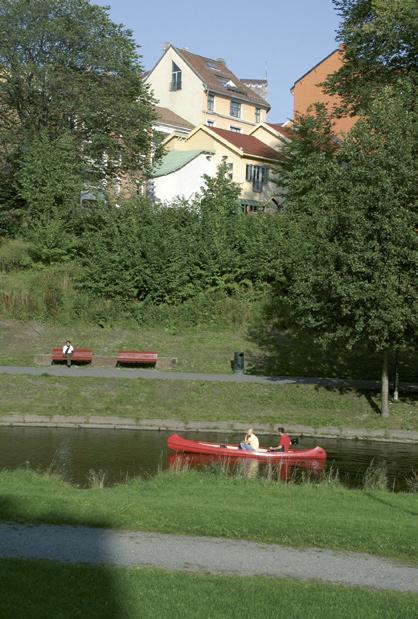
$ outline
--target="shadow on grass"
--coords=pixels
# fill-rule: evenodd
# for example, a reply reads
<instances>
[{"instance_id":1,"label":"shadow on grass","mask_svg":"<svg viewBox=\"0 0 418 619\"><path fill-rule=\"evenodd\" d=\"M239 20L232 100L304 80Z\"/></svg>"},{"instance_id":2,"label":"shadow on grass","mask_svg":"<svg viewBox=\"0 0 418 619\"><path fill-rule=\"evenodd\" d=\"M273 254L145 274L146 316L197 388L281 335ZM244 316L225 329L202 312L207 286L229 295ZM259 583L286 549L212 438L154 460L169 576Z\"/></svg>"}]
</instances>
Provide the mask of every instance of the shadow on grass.
<instances>
[{"instance_id":1,"label":"shadow on grass","mask_svg":"<svg viewBox=\"0 0 418 619\"><path fill-rule=\"evenodd\" d=\"M396 511L402 513L406 515L414 516L418 516L418 509L416 510L405 509L397 505L393 505L393 504L390 500L375 496L369 491L364 490L364 495L373 501L391 508Z\"/></svg>"},{"instance_id":2,"label":"shadow on grass","mask_svg":"<svg viewBox=\"0 0 418 619\"><path fill-rule=\"evenodd\" d=\"M264 322L250 327L247 333L247 338L250 342L255 343L262 352L247 355L247 373L254 374L289 376L318 376L332 378L340 378L370 380L380 380L381 368L381 355L359 346L350 351L336 348L330 351L324 351L308 337L296 337L288 333L279 330ZM401 381L411 382L418 381L416 364L417 350L413 348L401 351L399 358L399 375ZM394 356L391 354L389 361L391 374L394 374Z\"/></svg>"},{"instance_id":3,"label":"shadow on grass","mask_svg":"<svg viewBox=\"0 0 418 619\"><path fill-rule=\"evenodd\" d=\"M114 619L125 616L121 593L115 585L115 574L106 566L109 556L105 532L89 536L89 529L78 526L64 529L54 525L35 525L36 519L30 525L22 523L27 517L27 512L22 503L0 496L0 550L0 566L1 616L19 618L51 617L72 618L77 616L101 619ZM50 518L51 522L58 521L58 517L51 513ZM106 521L102 520L96 526L107 527ZM70 563L76 564L78 569L71 569Z\"/></svg>"}]
</instances>

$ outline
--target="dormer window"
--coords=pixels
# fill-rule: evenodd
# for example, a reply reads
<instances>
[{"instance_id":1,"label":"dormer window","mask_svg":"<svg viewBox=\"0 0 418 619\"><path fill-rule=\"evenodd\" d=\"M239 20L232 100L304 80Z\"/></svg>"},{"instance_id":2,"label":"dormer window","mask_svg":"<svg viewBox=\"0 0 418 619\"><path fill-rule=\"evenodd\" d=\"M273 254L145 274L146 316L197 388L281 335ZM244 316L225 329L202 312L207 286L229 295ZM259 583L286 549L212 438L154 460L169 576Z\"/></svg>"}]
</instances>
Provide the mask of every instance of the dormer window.
<instances>
[{"instance_id":1,"label":"dormer window","mask_svg":"<svg viewBox=\"0 0 418 619\"><path fill-rule=\"evenodd\" d=\"M172 79L170 85L170 90L172 91L176 91L181 89L182 87L182 73L180 68L173 62L172 63Z\"/></svg>"}]
</instances>

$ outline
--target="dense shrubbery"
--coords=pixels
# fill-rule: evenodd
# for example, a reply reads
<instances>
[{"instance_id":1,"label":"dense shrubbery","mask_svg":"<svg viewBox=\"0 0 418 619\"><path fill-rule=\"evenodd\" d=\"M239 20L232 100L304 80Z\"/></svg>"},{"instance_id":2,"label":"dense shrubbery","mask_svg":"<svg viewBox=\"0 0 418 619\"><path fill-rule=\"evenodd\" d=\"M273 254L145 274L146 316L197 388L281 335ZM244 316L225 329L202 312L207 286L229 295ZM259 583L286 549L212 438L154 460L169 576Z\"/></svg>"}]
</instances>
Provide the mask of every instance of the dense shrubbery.
<instances>
[{"instance_id":1,"label":"dense shrubbery","mask_svg":"<svg viewBox=\"0 0 418 619\"><path fill-rule=\"evenodd\" d=\"M4 271L0 289L0 301L4 315L22 319L55 317L67 321L78 319L99 323L106 323L129 319L144 324L242 324L265 295L275 274L279 257L281 221L279 217L260 214L254 217L243 217L237 201L239 189L225 177L225 169L220 169L216 178L208 178L200 196L190 203L180 201L168 207L152 203L142 198L133 198L119 208L103 204L81 211L75 208L70 227L71 233L54 234L63 224L59 215L50 214L43 228L32 225L21 231L26 240L4 240L0 247L0 270ZM77 247L76 254L66 246Z\"/></svg>"}]
</instances>

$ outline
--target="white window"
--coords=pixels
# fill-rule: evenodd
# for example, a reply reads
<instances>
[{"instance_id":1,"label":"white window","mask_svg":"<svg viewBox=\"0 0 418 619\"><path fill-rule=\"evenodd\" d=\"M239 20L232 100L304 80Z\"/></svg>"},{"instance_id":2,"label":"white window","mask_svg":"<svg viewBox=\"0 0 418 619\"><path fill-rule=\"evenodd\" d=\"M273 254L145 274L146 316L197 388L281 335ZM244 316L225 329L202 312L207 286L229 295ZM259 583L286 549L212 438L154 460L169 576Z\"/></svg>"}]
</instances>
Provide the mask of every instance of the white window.
<instances>
[{"instance_id":1,"label":"white window","mask_svg":"<svg viewBox=\"0 0 418 619\"><path fill-rule=\"evenodd\" d=\"M260 123L261 119L261 108L257 107L255 109L255 121L256 123Z\"/></svg>"},{"instance_id":2,"label":"white window","mask_svg":"<svg viewBox=\"0 0 418 619\"><path fill-rule=\"evenodd\" d=\"M230 129L230 131L237 133L241 133L241 128L236 126L232 126L231 124Z\"/></svg>"},{"instance_id":3,"label":"white window","mask_svg":"<svg viewBox=\"0 0 418 619\"><path fill-rule=\"evenodd\" d=\"M215 108L215 96L212 94L208 94L207 101L207 110L210 112L214 112Z\"/></svg>"},{"instance_id":4,"label":"white window","mask_svg":"<svg viewBox=\"0 0 418 619\"><path fill-rule=\"evenodd\" d=\"M230 116L232 116L236 118L240 118L241 116L241 103L235 100L231 100L230 105Z\"/></svg>"},{"instance_id":5,"label":"white window","mask_svg":"<svg viewBox=\"0 0 418 619\"><path fill-rule=\"evenodd\" d=\"M207 126L211 127L215 126L215 122L211 120L207 120Z\"/></svg>"}]
</instances>

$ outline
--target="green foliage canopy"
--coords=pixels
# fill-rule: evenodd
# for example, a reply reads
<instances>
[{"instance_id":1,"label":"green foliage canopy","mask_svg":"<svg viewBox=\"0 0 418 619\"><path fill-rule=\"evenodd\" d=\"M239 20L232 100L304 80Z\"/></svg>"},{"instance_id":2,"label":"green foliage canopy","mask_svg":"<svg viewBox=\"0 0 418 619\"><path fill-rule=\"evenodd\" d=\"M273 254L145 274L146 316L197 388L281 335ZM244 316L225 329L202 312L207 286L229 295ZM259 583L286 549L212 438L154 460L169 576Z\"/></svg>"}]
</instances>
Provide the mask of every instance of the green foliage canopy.
<instances>
[{"instance_id":1,"label":"green foliage canopy","mask_svg":"<svg viewBox=\"0 0 418 619\"><path fill-rule=\"evenodd\" d=\"M338 343L351 347L361 341L376 351L405 345L413 339L417 316L416 289L417 253L415 190L416 183L414 114L410 111L413 93L406 83L393 87L388 85L370 107L368 116L360 120L337 149L332 149L335 142L321 116L301 119L301 131L305 134L301 149L295 141L289 149L293 165L287 160L287 197L284 221L283 279L277 293L278 301L298 331L306 330L315 335L317 341L325 346ZM329 149L318 149L315 145L328 142Z\"/></svg>"},{"instance_id":2,"label":"green foliage canopy","mask_svg":"<svg viewBox=\"0 0 418 619\"><path fill-rule=\"evenodd\" d=\"M0 93L0 185L12 182L14 192L0 186L0 194L10 207L18 207L20 163L33 148L33 143L45 136L53 142L65 134L72 137L74 152L83 180L94 184L127 173L147 172L151 145L149 132L154 116L152 96L142 79L140 56L130 31L110 21L107 9L81 0L0 0L0 62L1 68Z\"/></svg>"},{"instance_id":3,"label":"green foliage canopy","mask_svg":"<svg viewBox=\"0 0 418 619\"><path fill-rule=\"evenodd\" d=\"M345 63L337 72L329 76L325 86L330 94L338 93L342 98L340 113L366 113L368 106L384 85L394 84L400 78L404 79L415 74L418 43L418 14L415 0L333 0L334 5L342 20L338 31L337 38L343 46Z\"/></svg>"}]
</instances>

